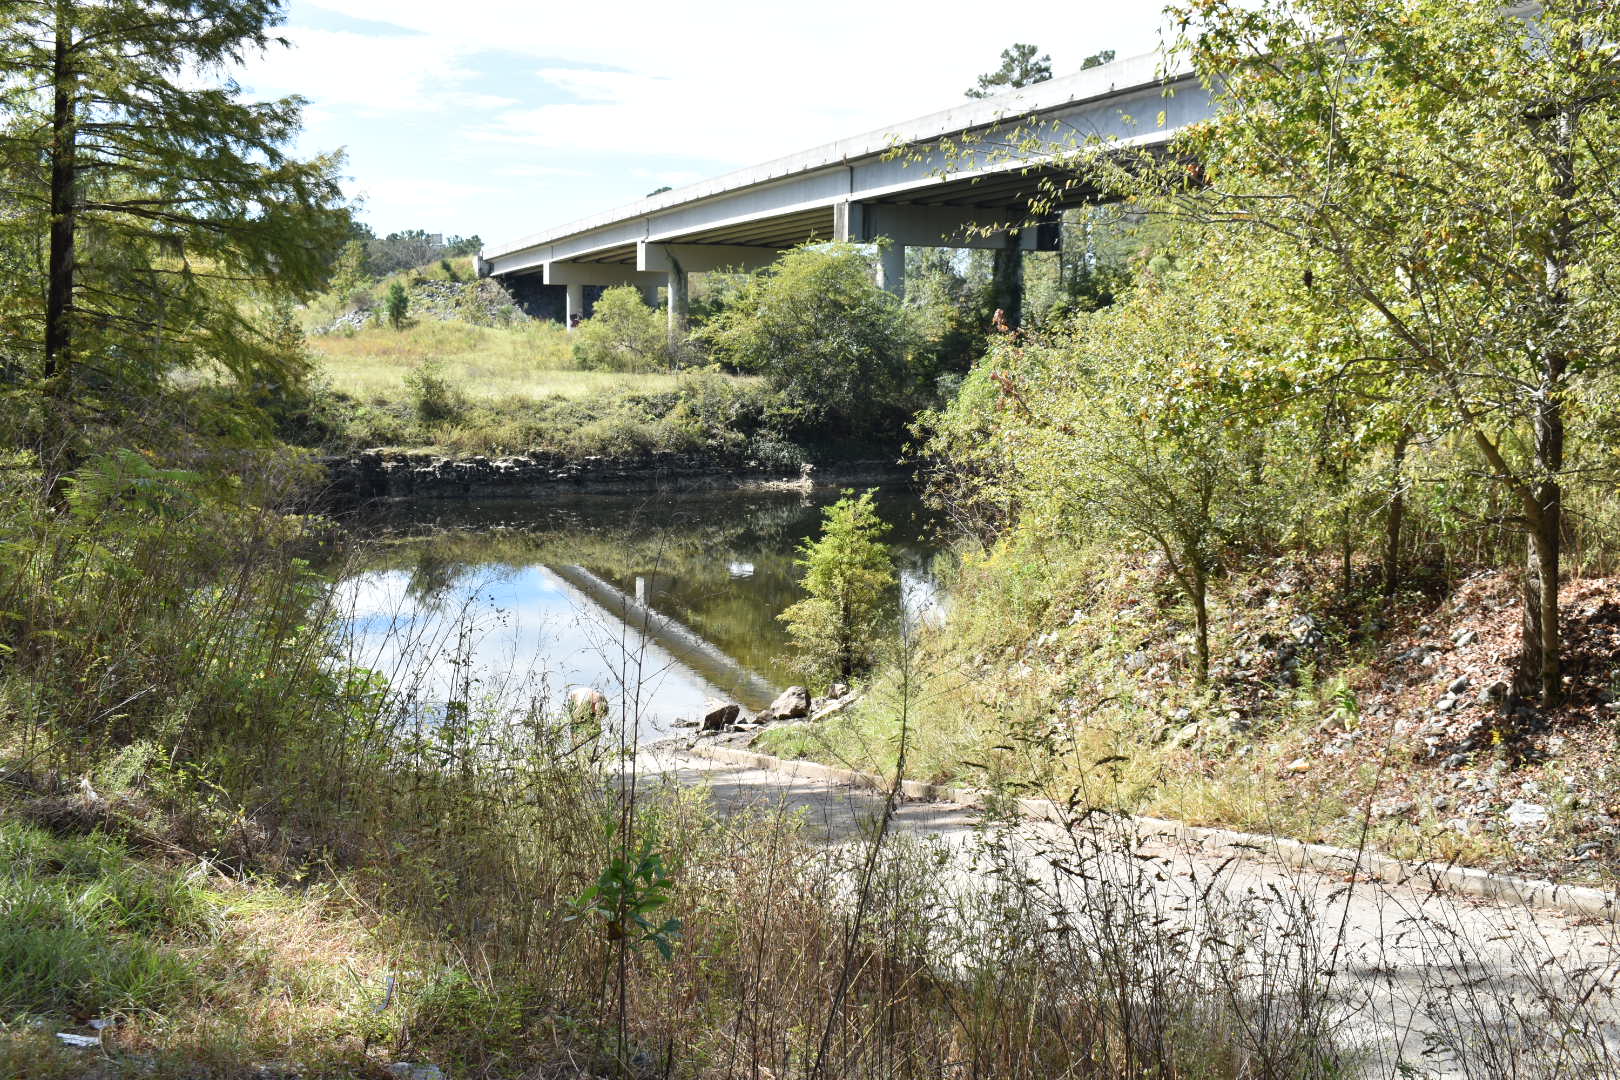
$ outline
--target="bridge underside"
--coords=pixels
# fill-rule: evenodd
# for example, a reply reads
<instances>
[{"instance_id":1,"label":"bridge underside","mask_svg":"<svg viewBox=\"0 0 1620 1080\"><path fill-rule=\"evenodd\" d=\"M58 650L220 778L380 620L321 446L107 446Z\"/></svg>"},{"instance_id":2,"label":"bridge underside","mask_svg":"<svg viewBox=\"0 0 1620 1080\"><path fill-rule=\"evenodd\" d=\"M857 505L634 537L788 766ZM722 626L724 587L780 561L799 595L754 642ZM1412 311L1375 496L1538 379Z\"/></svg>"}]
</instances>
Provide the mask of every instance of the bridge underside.
<instances>
[{"instance_id":1,"label":"bridge underside","mask_svg":"<svg viewBox=\"0 0 1620 1080\"><path fill-rule=\"evenodd\" d=\"M1054 196L1049 184L1062 185L1066 176L1050 168L1026 167L1003 174L944 180L904 192L859 200L831 200L821 205L736 218L650 239L627 239L552 259L540 258L518 268L491 267L531 313L571 321L574 315L586 316L602 288L626 284L638 287L650 305L666 304L673 335L684 329L688 273L762 269L791 248L820 241L880 243L879 283L891 292L903 291L904 250L912 245L1055 252L1059 243L1058 213L1098 201L1096 191L1076 184ZM1031 207L1038 202L1043 210L1038 218Z\"/></svg>"},{"instance_id":2,"label":"bridge underside","mask_svg":"<svg viewBox=\"0 0 1620 1080\"><path fill-rule=\"evenodd\" d=\"M883 132L872 132L715 178L489 250L479 270L507 279L516 287L557 296L566 315L583 314L589 288L634 284L654 303L664 291L673 335L684 327L688 273L728 269L757 270L769 265L785 250L816 241L879 243L878 276L881 285L898 293L903 287L904 249L909 246L967 247L1008 251L1054 250L1059 242L1058 212L1097 201L1097 196L1038 146L1132 147L1150 151L1166 145L1175 131L1214 115L1212 93L1187 72L1166 77L1151 54L1054 79L993 99L963 103ZM955 161L938 149L949 142L963 150Z\"/></svg>"}]
</instances>

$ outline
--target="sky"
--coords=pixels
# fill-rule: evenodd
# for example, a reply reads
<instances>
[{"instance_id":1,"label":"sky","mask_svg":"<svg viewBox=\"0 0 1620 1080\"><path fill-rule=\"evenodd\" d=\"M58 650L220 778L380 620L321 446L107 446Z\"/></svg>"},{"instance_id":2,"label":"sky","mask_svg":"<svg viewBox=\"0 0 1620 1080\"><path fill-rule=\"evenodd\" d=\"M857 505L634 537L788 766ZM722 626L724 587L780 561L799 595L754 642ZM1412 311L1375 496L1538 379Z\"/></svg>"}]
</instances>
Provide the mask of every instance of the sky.
<instances>
[{"instance_id":1,"label":"sky","mask_svg":"<svg viewBox=\"0 0 1620 1080\"><path fill-rule=\"evenodd\" d=\"M411 228L494 241L521 236L631 202L660 186L684 184L949 107L1015 42L1032 42L1051 54L1055 75L1077 71L1086 55L1112 47L1122 58L1158 48L1161 0L1020 0L902 4L886 0L819 0L788 5L767 0L689 0L684 4L620 0L599 6L589 0L289 0L283 34L292 44L251 59L235 76L251 97L303 96L308 101L297 149L303 155L343 150L346 193L361 203L359 217L380 234Z\"/></svg>"}]
</instances>

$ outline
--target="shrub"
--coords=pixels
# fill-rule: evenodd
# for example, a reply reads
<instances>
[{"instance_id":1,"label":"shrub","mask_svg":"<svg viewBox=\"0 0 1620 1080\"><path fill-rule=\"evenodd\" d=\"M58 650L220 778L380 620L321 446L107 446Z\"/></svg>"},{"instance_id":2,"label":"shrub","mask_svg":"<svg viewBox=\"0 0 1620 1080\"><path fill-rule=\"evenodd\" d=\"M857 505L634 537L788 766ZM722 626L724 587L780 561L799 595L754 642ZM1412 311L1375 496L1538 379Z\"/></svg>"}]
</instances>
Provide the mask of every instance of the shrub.
<instances>
[{"instance_id":1,"label":"shrub","mask_svg":"<svg viewBox=\"0 0 1620 1080\"><path fill-rule=\"evenodd\" d=\"M636 288L626 285L607 289L597 301L592 316L575 331L574 353L580 366L585 369L630 372L644 372L672 366L666 321L660 314L647 306Z\"/></svg>"},{"instance_id":2,"label":"shrub","mask_svg":"<svg viewBox=\"0 0 1620 1080\"><path fill-rule=\"evenodd\" d=\"M873 426L888 408L898 404L907 391L906 366L918 340L910 317L898 299L875 286L869 261L852 246L823 246L792 251L747 285L705 330L704 337L718 359L739 369L759 373L811 418L834 414L859 427Z\"/></svg>"},{"instance_id":3,"label":"shrub","mask_svg":"<svg viewBox=\"0 0 1620 1080\"><path fill-rule=\"evenodd\" d=\"M442 376L442 365L435 361L427 361L405 377L414 411L419 421L425 424L438 424L457 420L465 410L466 403L463 395Z\"/></svg>"}]
</instances>

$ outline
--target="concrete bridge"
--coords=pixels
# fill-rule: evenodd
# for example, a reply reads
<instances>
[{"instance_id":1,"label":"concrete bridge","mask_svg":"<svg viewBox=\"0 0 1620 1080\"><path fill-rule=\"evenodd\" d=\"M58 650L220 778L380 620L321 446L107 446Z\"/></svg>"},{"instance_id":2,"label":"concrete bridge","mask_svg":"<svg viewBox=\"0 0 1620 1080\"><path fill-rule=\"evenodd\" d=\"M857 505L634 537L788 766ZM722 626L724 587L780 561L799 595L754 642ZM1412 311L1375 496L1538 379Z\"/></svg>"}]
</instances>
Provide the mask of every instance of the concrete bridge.
<instances>
[{"instance_id":1,"label":"concrete bridge","mask_svg":"<svg viewBox=\"0 0 1620 1080\"><path fill-rule=\"evenodd\" d=\"M1138 147L1165 143L1178 129L1213 116L1212 96L1190 73L1163 76L1156 53L1115 62L985 99L966 101L943 111L652 196L618 209L484 249L478 262L480 274L500 276L523 302L568 316L585 313L586 288L633 284L655 305L663 287L673 334L686 324L688 274L723 269L759 270L788 249L814 240L885 244L880 248L878 278L883 288L901 292L906 246L946 246L1022 250L1056 250L1060 234L1055 218L1030 225L1030 200L1040 194L1040 180L1050 174L1053 143L1098 140ZM1056 210L1093 201L1096 193L1078 184L1066 193ZM1035 136L1016 146L1018 129ZM1000 222L1025 226L981 231ZM955 161L940 147L959 146Z\"/></svg>"}]
</instances>

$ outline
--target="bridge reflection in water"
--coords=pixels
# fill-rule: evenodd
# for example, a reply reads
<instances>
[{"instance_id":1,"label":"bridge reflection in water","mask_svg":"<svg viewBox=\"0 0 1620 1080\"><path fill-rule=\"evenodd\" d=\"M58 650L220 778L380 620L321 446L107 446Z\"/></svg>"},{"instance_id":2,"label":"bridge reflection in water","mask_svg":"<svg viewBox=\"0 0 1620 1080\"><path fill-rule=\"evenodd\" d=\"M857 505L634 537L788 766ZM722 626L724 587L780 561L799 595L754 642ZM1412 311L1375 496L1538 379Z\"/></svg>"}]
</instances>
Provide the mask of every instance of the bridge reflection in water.
<instances>
[{"instance_id":1,"label":"bridge reflection in water","mask_svg":"<svg viewBox=\"0 0 1620 1080\"><path fill-rule=\"evenodd\" d=\"M678 503L601 496L545 503L416 505L389 529L408 538L371 546L362 567L339 585L338 599L348 617L353 662L384 672L399 693L430 711L450 697L538 698L555 706L572 686L595 686L613 699L615 715L637 716L643 737L669 731L678 719L695 719L711 696L762 708L793 675L782 663L788 644L776 614L800 597L794 550L818 529L821 507L839 494L831 490L810 495L724 492L682 496ZM937 605L937 589L927 570L933 551L915 498L901 491L880 495L902 577L902 602L910 622Z\"/></svg>"}]
</instances>

